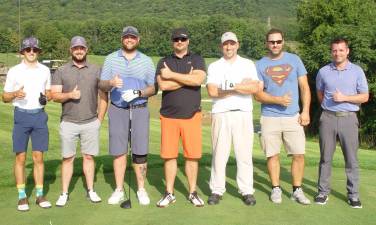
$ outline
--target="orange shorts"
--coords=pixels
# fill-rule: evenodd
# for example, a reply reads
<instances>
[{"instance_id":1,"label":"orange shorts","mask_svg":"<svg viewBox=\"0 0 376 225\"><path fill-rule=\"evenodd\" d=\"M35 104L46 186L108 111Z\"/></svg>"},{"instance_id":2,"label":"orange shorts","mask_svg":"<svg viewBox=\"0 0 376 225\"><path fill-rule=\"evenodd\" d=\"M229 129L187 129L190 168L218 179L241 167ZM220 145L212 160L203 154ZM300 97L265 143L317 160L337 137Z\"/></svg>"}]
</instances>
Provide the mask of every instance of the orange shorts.
<instances>
[{"instance_id":1,"label":"orange shorts","mask_svg":"<svg viewBox=\"0 0 376 225\"><path fill-rule=\"evenodd\" d=\"M182 138L182 142L184 153L185 158L193 159L197 159L201 158L202 154L202 142L201 129L202 113L198 111L192 118L186 119L181 119L167 118L160 115L161 125L161 150L160 154L162 159L172 159L178 157L178 152L180 136Z\"/></svg>"}]
</instances>

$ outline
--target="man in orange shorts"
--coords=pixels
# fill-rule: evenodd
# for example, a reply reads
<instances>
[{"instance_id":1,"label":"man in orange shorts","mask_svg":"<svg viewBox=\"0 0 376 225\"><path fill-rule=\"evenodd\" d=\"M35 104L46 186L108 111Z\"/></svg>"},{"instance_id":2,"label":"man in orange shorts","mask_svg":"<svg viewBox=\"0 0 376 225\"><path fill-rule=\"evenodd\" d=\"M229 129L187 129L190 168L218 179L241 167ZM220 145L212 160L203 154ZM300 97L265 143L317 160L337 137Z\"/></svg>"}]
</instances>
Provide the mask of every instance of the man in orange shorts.
<instances>
[{"instance_id":1,"label":"man in orange shorts","mask_svg":"<svg viewBox=\"0 0 376 225\"><path fill-rule=\"evenodd\" d=\"M205 63L202 57L189 51L189 35L185 28L173 29L171 38L174 54L163 58L159 61L156 72L159 88L163 91L162 96L162 103L160 111L161 125L161 158L165 160L164 165L166 188L164 195L157 204L158 207L166 207L170 204L176 201L173 190L177 169L178 145L181 137L184 151L184 156L186 160L185 167L185 172L188 180L189 188L189 194L188 199L193 205L199 207L204 206L204 201L197 195L196 186L198 170L198 161L201 157L202 150L201 131L201 121L202 117L200 104L201 100L201 96L200 89L206 75L206 68Z\"/></svg>"}]
</instances>

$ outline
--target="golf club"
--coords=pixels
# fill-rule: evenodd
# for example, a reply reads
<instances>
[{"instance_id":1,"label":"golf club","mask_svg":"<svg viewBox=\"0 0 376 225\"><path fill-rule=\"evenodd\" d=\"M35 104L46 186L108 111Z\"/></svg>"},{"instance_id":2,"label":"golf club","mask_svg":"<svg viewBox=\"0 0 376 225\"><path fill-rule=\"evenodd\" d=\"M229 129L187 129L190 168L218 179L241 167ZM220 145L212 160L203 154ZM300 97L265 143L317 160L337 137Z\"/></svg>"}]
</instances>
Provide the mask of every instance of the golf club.
<instances>
[{"instance_id":1,"label":"golf club","mask_svg":"<svg viewBox=\"0 0 376 225\"><path fill-rule=\"evenodd\" d=\"M131 166L130 166L132 162L131 159L132 155L131 152L132 144L131 146L132 140L131 142L132 135L131 137L132 129L132 125L131 127L132 119L132 106L133 105L129 104L129 136L128 140L129 144L128 155L128 162L130 167L128 170L127 168L128 182L128 200L126 200L120 204L120 207L125 209L129 209L132 207L131 204L130 190L131 182L131 174L130 170Z\"/></svg>"}]
</instances>

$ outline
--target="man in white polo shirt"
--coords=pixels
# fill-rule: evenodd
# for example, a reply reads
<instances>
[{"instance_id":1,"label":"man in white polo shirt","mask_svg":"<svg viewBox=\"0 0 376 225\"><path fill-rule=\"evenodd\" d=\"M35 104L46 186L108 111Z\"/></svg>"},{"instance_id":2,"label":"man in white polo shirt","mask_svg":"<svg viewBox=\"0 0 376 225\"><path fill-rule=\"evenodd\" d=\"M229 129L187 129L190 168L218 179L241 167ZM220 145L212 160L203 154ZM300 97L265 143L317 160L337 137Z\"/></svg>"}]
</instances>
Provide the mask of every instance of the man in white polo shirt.
<instances>
[{"instance_id":1,"label":"man in white polo shirt","mask_svg":"<svg viewBox=\"0 0 376 225\"><path fill-rule=\"evenodd\" d=\"M38 56L41 51L38 40L34 37L30 37L23 40L20 52L23 57L23 61L9 70L7 76L2 97L5 103L12 102L14 106L13 151L16 154L14 170L15 178L18 191L18 205L17 209L20 211L29 211L29 204L25 189L25 168L26 154L29 138L31 138L32 144L32 156L34 164L33 170L36 190L36 204L43 208L50 208L51 204L45 198L43 192L43 184L44 170L43 153L48 150L48 130L47 123L48 117L44 110L46 104L50 94L50 72L48 68L38 62Z\"/></svg>"},{"instance_id":2,"label":"man in white polo shirt","mask_svg":"<svg viewBox=\"0 0 376 225\"><path fill-rule=\"evenodd\" d=\"M244 204L249 205L255 205L256 201L253 195L254 191L253 184L253 170L252 157L253 135L252 100L251 95L261 90L262 84L258 79L256 68L253 62L238 55L239 43L236 35L231 32L227 32L222 35L221 42L223 57L208 66L207 88L209 96L213 99L212 114L212 144L213 150L210 186L212 193L208 200L208 204L212 205L218 204L225 191L226 170L226 166L230 153L232 143L234 144L234 148L237 164L237 184Z\"/></svg>"}]
</instances>

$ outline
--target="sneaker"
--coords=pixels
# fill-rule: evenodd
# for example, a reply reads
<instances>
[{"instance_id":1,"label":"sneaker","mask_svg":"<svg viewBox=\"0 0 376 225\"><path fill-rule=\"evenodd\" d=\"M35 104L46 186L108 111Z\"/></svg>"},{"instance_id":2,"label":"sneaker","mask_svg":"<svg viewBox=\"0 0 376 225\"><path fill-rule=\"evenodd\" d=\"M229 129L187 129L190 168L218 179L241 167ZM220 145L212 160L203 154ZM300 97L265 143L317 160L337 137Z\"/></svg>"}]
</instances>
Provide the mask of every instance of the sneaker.
<instances>
[{"instance_id":1,"label":"sneaker","mask_svg":"<svg viewBox=\"0 0 376 225\"><path fill-rule=\"evenodd\" d=\"M198 207L202 207L204 206L204 202L198 195L196 191L195 191L191 193L190 193L188 197L188 199L194 206Z\"/></svg>"},{"instance_id":2,"label":"sneaker","mask_svg":"<svg viewBox=\"0 0 376 225\"><path fill-rule=\"evenodd\" d=\"M316 204L325 205L327 202L329 198L327 195L321 194L319 193L314 199L314 201Z\"/></svg>"},{"instance_id":3,"label":"sneaker","mask_svg":"<svg viewBox=\"0 0 376 225\"><path fill-rule=\"evenodd\" d=\"M274 203L278 204L282 203L282 191L280 187L276 187L272 189L270 196L270 200Z\"/></svg>"},{"instance_id":4,"label":"sneaker","mask_svg":"<svg viewBox=\"0 0 376 225\"><path fill-rule=\"evenodd\" d=\"M19 199L17 209L18 211L22 211L24 212L29 210L29 206L28 199L26 198L21 198L23 199Z\"/></svg>"},{"instance_id":5,"label":"sneaker","mask_svg":"<svg viewBox=\"0 0 376 225\"><path fill-rule=\"evenodd\" d=\"M164 195L157 203L157 207L159 207L163 208L169 206L171 204L176 202L176 199L174 195L173 194L166 191L164 194Z\"/></svg>"},{"instance_id":6,"label":"sneaker","mask_svg":"<svg viewBox=\"0 0 376 225\"><path fill-rule=\"evenodd\" d=\"M139 201L140 205L148 205L150 204L150 200L147 193L145 189L141 189L137 191L137 197Z\"/></svg>"},{"instance_id":7,"label":"sneaker","mask_svg":"<svg viewBox=\"0 0 376 225\"><path fill-rule=\"evenodd\" d=\"M108 204L112 205L119 204L124 200L124 192L125 191L121 190L116 189L112 194L110 198L108 200Z\"/></svg>"},{"instance_id":8,"label":"sneaker","mask_svg":"<svg viewBox=\"0 0 376 225\"><path fill-rule=\"evenodd\" d=\"M308 205L311 204L310 200L305 196L303 191L302 188L298 188L292 193L291 198L291 199L299 203L304 205Z\"/></svg>"},{"instance_id":9,"label":"sneaker","mask_svg":"<svg viewBox=\"0 0 376 225\"><path fill-rule=\"evenodd\" d=\"M213 193L209 196L208 200L208 204L210 205L214 205L219 204L219 202L222 198L222 196L218 194Z\"/></svg>"},{"instance_id":10,"label":"sneaker","mask_svg":"<svg viewBox=\"0 0 376 225\"><path fill-rule=\"evenodd\" d=\"M59 197L55 204L57 207L61 207L65 206L67 202L69 199L69 195L66 193L62 193Z\"/></svg>"},{"instance_id":11,"label":"sneaker","mask_svg":"<svg viewBox=\"0 0 376 225\"><path fill-rule=\"evenodd\" d=\"M36 204L42 208L51 208L52 205L51 204L44 196L40 196L36 198Z\"/></svg>"},{"instance_id":12,"label":"sneaker","mask_svg":"<svg viewBox=\"0 0 376 225\"><path fill-rule=\"evenodd\" d=\"M87 193L87 198L93 203L97 203L101 202L101 199L94 190L89 190Z\"/></svg>"},{"instance_id":13,"label":"sneaker","mask_svg":"<svg viewBox=\"0 0 376 225\"><path fill-rule=\"evenodd\" d=\"M348 201L349 205L353 208L362 208L362 205L359 199L353 199L349 198Z\"/></svg>"},{"instance_id":14,"label":"sneaker","mask_svg":"<svg viewBox=\"0 0 376 225\"><path fill-rule=\"evenodd\" d=\"M256 200L254 196L250 194L245 194L247 195L243 195L242 198L243 201L245 205L252 206L254 206L256 204Z\"/></svg>"}]
</instances>

